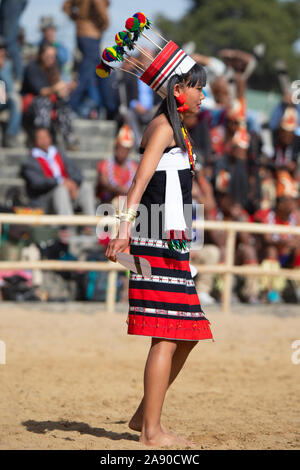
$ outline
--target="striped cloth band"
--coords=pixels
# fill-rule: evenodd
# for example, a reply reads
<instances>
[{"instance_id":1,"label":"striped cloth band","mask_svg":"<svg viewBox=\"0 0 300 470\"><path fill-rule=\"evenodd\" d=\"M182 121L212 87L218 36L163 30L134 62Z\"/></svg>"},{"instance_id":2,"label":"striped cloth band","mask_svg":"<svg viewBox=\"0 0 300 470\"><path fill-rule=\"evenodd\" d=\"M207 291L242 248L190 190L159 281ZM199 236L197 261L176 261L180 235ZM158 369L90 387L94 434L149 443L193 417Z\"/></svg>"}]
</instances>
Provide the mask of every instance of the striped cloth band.
<instances>
[{"instance_id":1,"label":"striped cloth band","mask_svg":"<svg viewBox=\"0 0 300 470\"><path fill-rule=\"evenodd\" d=\"M167 94L167 82L172 75L176 73L180 75L189 71L193 67L196 62L181 49L171 40L167 44L157 56L151 64L141 76L140 79L154 90L163 98L165 98Z\"/></svg>"},{"instance_id":2,"label":"striped cloth band","mask_svg":"<svg viewBox=\"0 0 300 470\"><path fill-rule=\"evenodd\" d=\"M186 317L194 318L197 317L201 318L205 318L204 314L202 311L196 312L190 312L175 310L159 309L155 308L143 307L130 306L129 308L129 312L141 313L145 313L158 315Z\"/></svg>"},{"instance_id":3,"label":"striped cloth band","mask_svg":"<svg viewBox=\"0 0 300 470\"><path fill-rule=\"evenodd\" d=\"M131 245L144 246L148 247L146 246L161 248L168 250L169 250L169 247L167 241L165 241L157 239L153 239L141 237L140 236L136 237L132 236L134 237L131 237ZM189 253L189 249L188 248L185 250L181 250L182 254Z\"/></svg>"},{"instance_id":4,"label":"striped cloth band","mask_svg":"<svg viewBox=\"0 0 300 470\"><path fill-rule=\"evenodd\" d=\"M179 278L175 277L165 276L151 275L151 277L147 279L147 282L157 282L161 283L163 282L167 284L174 284L188 286L194 286L194 282L193 279ZM144 281L145 277L141 275L137 274L132 274L131 272L131 279L133 280L140 281Z\"/></svg>"}]
</instances>

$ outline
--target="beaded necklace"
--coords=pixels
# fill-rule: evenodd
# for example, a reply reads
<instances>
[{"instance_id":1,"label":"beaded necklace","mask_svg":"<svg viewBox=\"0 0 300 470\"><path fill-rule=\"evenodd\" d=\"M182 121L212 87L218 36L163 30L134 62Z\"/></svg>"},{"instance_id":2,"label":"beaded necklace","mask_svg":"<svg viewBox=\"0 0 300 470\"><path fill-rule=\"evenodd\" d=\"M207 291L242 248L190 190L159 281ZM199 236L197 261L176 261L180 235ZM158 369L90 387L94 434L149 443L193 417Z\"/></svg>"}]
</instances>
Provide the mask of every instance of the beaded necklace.
<instances>
[{"instance_id":1,"label":"beaded necklace","mask_svg":"<svg viewBox=\"0 0 300 470\"><path fill-rule=\"evenodd\" d=\"M184 124L182 123L181 127L183 135L186 145L188 153L190 166L190 170L193 177L195 174L195 163L196 157L192 149L192 146L188 135L187 130Z\"/></svg>"}]
</instances>

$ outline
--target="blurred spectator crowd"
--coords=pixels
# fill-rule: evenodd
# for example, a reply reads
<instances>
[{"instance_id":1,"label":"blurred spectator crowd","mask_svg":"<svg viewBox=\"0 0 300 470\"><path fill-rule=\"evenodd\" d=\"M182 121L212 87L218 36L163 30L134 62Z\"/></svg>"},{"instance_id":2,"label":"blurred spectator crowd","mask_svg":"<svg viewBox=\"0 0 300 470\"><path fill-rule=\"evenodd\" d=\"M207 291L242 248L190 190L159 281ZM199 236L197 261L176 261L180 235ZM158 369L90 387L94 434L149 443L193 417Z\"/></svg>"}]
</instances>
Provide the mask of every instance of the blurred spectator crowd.
<instances>
[{"instance_id":1,"label":"blurred spectator crowd","mask_svg":"<svg viewBox=\"0 0 300 470\"><path fill-rule=\"evenodd\" d=\"M95 215L97 205L104 201L117 204L118 196L127 194L137 167L137 159L131 156L131 151L138 153L143 131L157 110L161 99L133 73L137 71L129 60L103 81L95 75L102 35L109 25L108 0L65 0L63 10L76 25L76 50L73 56L64 44L57 40L57 26L51 17L41 17L39 44L28 44L19 22L28 0L2 0L0 4L0 79L2 84L0 96L0 115L7 116L2 123L2 147L15 148L21 147L20 134L25 135L28 158L20 170L25 181L28 200L25 208L17 207L10 210L70 215L78 211L87 215ZM248 109L246 94L248 80L264 53L258 48L251 53L238 50L225 49L220 51L218 57L207 57L194 52L193 58L205 67L207 74L206 98L197 116L185 119L197 156L197 170L193 185L193 204L203 204L205 220L243 221L294 226L300 223L300 105L293 101L292 86L283 63L276 63L281 98L269 117ZM300 237L289 235L239 233L236 240L235 265L259 265L269 269L300 268ZM114 151L110 158L97 161L97 180L94 186L85 179L71 153L80 149L80 140L73 130L73 119L112 121L116 124ZM7 260L9 243L20 245L28 259L83 259L80 250L75 256L70 248L70 235L76 235L76 230L58 227L50 243L43 243L48 236L24 228L17 231L15 226L7 226L2 235L0 257ZM279 277L262 278L235 278L234 299L254 304L261 302L300 302L298 282L286 281ZM100 273L76 273L59 273L63 279L74 283L72 296L69 291L65 299L90 300L105 300L105 280ZM191 264L216 264L225 262L226 231L206 231L202 250L191 249ZM214 304L221 299L222 277L196 274L195 283L202 305ZM17 291L8 282L39 286L46 285L45 276L42 283L39 272L24 280L24 273L2 273L0 277L6 298ZM84 260L104 260L105 240L86 252ZM140 53L134 59L145 68L153 50L147 49L146 54ZM121 275L119 298L126 299L127 278ZM42 299L46 296L23 286L29 299ZM83 227L81 235L92 236L94 229ZM60 298L61 294L52 294L54 299ZM48 282L55 291L53 279Z\"/></svg>"}]
</instances>

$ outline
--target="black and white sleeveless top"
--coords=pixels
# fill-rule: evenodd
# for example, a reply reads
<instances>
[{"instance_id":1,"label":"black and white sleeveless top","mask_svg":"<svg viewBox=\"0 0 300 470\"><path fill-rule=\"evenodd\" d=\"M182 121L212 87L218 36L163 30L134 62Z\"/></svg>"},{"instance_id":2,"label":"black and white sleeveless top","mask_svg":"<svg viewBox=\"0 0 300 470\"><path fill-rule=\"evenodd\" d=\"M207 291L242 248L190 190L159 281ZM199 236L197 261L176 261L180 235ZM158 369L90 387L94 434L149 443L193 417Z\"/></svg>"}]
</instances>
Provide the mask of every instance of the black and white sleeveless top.
<instances>
[{"instance_id":1,"label":"black and white sleeveless top","mask_svg":"<svg viewBox=\"0 0 300 470\"><path fill-rule=\"evenodd\" d=\"M136 226L137 236L158 239L163 239L166 230L184 230L191 227L192 223L192 177L188 154L178 147L174 146L165 149L155 171L142 196L138 210L146 210L147 214L146 218L147 224L141 224ZM143 150L142 147L140 150L142 159ZM141 229L141 235L137 232ZM159 213L159 206L162 206ZM142 204L146 208L141 208Z\"/></svg>"}]
</instances>

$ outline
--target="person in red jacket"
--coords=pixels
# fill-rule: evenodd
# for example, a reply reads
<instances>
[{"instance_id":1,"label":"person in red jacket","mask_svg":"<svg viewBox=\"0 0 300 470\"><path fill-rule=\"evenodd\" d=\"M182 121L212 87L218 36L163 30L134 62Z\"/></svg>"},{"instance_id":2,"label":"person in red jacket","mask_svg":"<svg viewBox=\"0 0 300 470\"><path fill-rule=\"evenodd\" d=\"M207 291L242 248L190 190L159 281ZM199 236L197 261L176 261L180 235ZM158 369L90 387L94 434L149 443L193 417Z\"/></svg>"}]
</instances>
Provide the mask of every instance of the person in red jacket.
<instances>
[{"instance_id":1,"label":"person in red jacket","mask_svg":"<svg viewBox=\"0 0 300 470\"><path fill-rule=\"evenodd\" d=\"M34 134L34 144L31 150L29 159L22 169L22 174L26 181L27 191L30 201L31 207L39 207L43 209L45 213L52 212L63 215L72 215L74 212L74 208L78 203L85 215L95 215L95 201L93 193L93 187L88 182L84 181L80 170L73 161L65 156L53 145L49 130L45 128L37 128Z\"/></svg>"}]
</instances>

